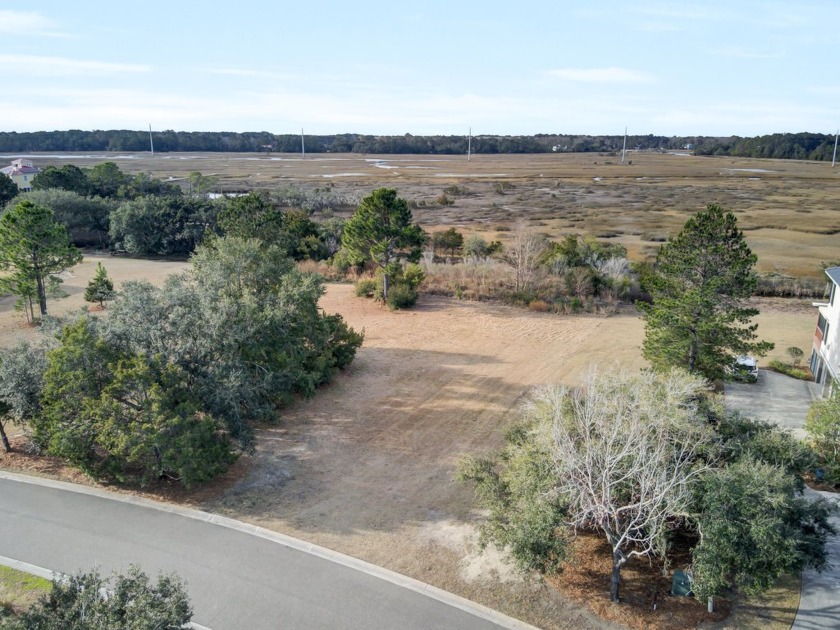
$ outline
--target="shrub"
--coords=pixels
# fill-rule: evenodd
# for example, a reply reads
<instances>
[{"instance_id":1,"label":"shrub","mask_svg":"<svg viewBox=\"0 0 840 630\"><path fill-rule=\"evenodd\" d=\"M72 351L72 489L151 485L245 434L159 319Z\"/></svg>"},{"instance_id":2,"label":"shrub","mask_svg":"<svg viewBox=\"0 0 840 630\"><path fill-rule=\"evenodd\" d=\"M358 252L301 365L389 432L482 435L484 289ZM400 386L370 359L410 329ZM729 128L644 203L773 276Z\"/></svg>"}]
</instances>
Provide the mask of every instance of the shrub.
<instances>
[{"instance_id":1,"label":"shrub","mask_svg":"<svg viewBox=\"0 0 840 630\"><path fill-rule=\"evenodd\" d=\"M537 312L546 312L549 310L549 306L544 300L538 299L530 302L528 305L529 310Z\"/></svg>"},{"instance_id":2,"label":"shrub","mask_svg":"<svg viewBox=\"0 0 840 630\"><path fill-rule=\"evenodd\" d=\"M358 281L355 286L355 295L358 297L363 297L372 298L381 293L382 290L380 281L373 278L366 278Z\"/></svg>"},{"instance_id":3,"label":"shrub","mask_svg":"<svg viewBox=\"0 0 840 630\"><path fill-rule=\"evenodd\" d=\"M794 366L798 367L801 360L804 355L803 350L797 347L787 347L786 352L791 359Z\"/></svg>"},{"instance_id":4,"label":"shrub","mask_svg":"<svg viewBox=\"0 0 840 630\"><path fill-rule=\"evenodd\" d=\"M768 368L776 372L778 372L797 379L809 381L813 380L813 375L808 367L799 367L782 361L777 359L773 359L769 361Z\"/></svg>"},{"instance_id":5,"label":"shrub","mask_svg":"<svg viewBox=\"0 0 840 630\"><path fill-rule=\"evenodd\" d=\"M438 205L446 207L447 206L451 206L455 204L455 201L451 198L445 193L444 193L437 197L435 201Z\"/></svg>"},{"instance_id":6,"label":"shrub","mask_svg":"<svg viewBox=\"0 0 840 630\"><path fill-rule=\"evenodd\" d=\"M388 306L391 310L397 310L409 308L416 304L418 297L418 292L405 283L398 283L389 288L388 296L386 302Z\"/></svg>"},{"instance_id":7,"label":"shrub","mask_svg":"<svg viewBox=\"0 0 840 630\"><path fill-rule=\"evenodd\" d=\"M412 290L416 290L423 281L425 277L425 274L421 266L415 263L410 263L403 269L402 279Z\"/></svg>"}]
</instances>

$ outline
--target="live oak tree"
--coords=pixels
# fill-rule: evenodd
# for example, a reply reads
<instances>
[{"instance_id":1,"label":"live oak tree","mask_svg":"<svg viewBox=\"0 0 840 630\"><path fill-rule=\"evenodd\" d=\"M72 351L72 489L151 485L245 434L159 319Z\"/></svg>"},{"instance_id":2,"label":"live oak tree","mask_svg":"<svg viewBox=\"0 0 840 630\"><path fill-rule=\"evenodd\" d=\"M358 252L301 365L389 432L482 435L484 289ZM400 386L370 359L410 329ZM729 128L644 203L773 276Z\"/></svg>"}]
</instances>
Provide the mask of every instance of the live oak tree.
<instances>
[{"instance_id":1,"label":"live oak tree","mask_svg":"<svg viewBox=\"0 0 840 630\"><path fill-rule=\"evenodd\" d=\"M712 379L723 378L737 355L748 354L763 355L774 346L770 342L756 342L757 325L750 322L759 312L746 301L754 292L757 281L754 268L757 258L750 250L736 224L736 216L711 203L706 209L688 220L681 232L662 246L658 253L653 273L646 279L645 288L652 297L652 304L642 305L646 326L646 336L643 346L644 357L656 368L678 366Z\"/></svg>"},{"instance_id":2,"label":"live oak tree","mask_svg":"<svg viewBox=\"0 0 840 630\"><path fill-rule=\"evenodd\" d=\"M814 447L821 460L821 464L825 471L826 479L829 483L840 483L840 381L835 381L829 395L825 398L814 401L811 405L806 419L805 428Z\"/></svg>"},{"instance_id":3,"label":"live oak tree","mask_svg":"<svg viewBox=\"0 0 840 630\"><path fill-rule=\"evenodd\" d=\"M827 565L826 541L835 531L829 520L835 509L824 499L812 500L802 495L797 488L796 478L781 467L750 458L744 458L736 463L709 471L701 485L697 525L700 541L692 552L693 588L698 597L709 597L733 586L749 594L764 592L783 574L799 572L808 566L821 570Z\"/></svg>"},{"instance_id":4,"label":"live oak tree","mask_svg":"<svg viewBox=\"0 0 840 630\"><path fill-rule=\"evenodd\" d=\"M468 460L461 467L461 478L475 482L480 504L491 513L482 532L486 541L508 548L520 567L548 573L557 572L568 554L567 548L575 530L598 531L608 539L612 558L611 600L620 601L620 571L630 557L664 555L665 534L672 522L692 512L693 487L707 466L698 455L712 441L712 429L693 402L706 386L703 380L678 369L665 373L591 370L582 388L573 390L562 386L547 386L536 390L526 408L527 425L510 434L508 447L496 459Z\"/></svg>"},{"instance_id":5,"label":"live oak tree","mask_svg":"<svg viewBox=\"0 0 840 630\"><path fill-rule=\"evenodd\" d=\"M19 189L17 185L9 176L4 173L0 173L0 208L13 199L19 194Z\"/></svg>"},{"instance_id":6,"label":"live oak tree","mask_svg":"<svg viewBox=\"0 0 840 630\"><path fill-rule=\"evenodd\" d=\"M425 234L418 224L413 223L412 214L405 199L398 197L396 189L380 188L375 190L361 201L355 214L345 225L341 244L354 256L373 263L383 271L383 297L386 301L392 277L395 272L393 265L402 257L415 261L419 258L425 239Z\"/></svg>"},{"instance_id":7,"label":"live oak tree","mask_svg":"<svg viewBox=\"0 0 840 630\"><path fill-rule=\"evenodd\" d=\"M0 630L101 630L174 629L187 628L193 614L185 583L176 574L160 574L154 583L139 567L131 565L125 574L114 574L109 580L97 571L80 572L65 579L54 578L51 590L20 616L0 620Z\"/></svg>"},{"instance_id":8,"label":"live oak tree","mask_svg":"<svg viewBox=\"0 0 840 630\"><path fill-rule=\"evenodd\" d=\"M86 302L98 302L104 308L104 302L113 300L117 294L114 290L113 281L108 277L106 269L101 262L97 264L95 274L85 289L84 298Z\"/></svg>"},{"instance_id":9,"label":"live oak tree","mask_svg":"<svg viewBox=\"0 0 840 630\"><path fill-rule=\"evenodd\" d=\"M50 281L58 281L57 274L81 262L82 254L71 242L67 230L53 219L53 213L49 208L24 200L5 212L0 219L0 269L11 271L22 290L30 283L34 285L41 316L47 316L47 298Z\"/></svg>"}]
</instances>

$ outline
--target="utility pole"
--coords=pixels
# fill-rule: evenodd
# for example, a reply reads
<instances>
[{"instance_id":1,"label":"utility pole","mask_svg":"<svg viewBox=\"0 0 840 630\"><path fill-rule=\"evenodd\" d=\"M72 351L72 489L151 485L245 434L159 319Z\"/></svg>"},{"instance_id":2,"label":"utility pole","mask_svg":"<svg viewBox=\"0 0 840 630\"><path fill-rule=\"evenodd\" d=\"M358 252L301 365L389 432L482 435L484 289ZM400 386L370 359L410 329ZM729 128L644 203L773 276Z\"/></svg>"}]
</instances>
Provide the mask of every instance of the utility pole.
<instances>
[{"instance_id":1,"label":"utility pole","mask_svg":"<svg viewBox=\"0 0 840 630\"><path fill-rule=\"evenodd\" d=\"M302 155L302 159L306 158L305 157L305 150L304 131L302 127L301 132L301 139Z\"/></svg>"},{"instance_id":2,"label":"utility pole","mask_svg":"<svg viewBox=\"0 0 840 630\"><path fill-rule=\"evenodd\" d=\"M150 143L151 155L153 158L154 154L154 150L152 132L152 127L150 123L149 125L149 131Z\"/></svg>"},{"instance_id":3,"label":"utility pole","mask_svg":"<svg viewBox=\"0 0 840 630\"><path fill-rule=\"evenodd\" d=\"M467 151L468 162L470 161L471 155L471 127L469 127L468 142L468 153Z\"/></svg>"},{"instance_id":4,"label":"utility pole","mask_svg":"<svg viewBox=\"0 0 840 630\"><path fill-rule=\"evenodd\" d=\"M624 164L625 162L626 149L627 133L627 127L625 127L625 131L623 144L622 153L621 163Z\"/></svg>"},{"instance_id":5,"label":"utility pole","mask_svg":"<svg viewBox=\"0 0 840 630\"><path fill-rule=\"evenodd\" d=\"M836 160L837 151L838 145L838 135L840 135L840 130L838 130L835 136L835 142L832 161L832 168L834 168Z\"/></svg>"}]
</instances>

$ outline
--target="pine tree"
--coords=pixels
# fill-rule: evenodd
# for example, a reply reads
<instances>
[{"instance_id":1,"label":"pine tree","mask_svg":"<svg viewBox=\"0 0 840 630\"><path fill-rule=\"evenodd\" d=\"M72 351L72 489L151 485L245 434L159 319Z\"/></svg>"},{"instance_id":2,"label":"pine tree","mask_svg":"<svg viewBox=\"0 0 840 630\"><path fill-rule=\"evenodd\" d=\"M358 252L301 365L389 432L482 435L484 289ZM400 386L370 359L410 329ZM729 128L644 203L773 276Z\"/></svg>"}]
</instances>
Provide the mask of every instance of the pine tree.
<instances>
[{"instance_id":1,"label":"pine tree","mask_svg":"<svg viewBox=\"0 0 840 630\"><path fill-rule=\"evenodd\" d=\"M420 258L420 249L425 241L425 235L420 226L414 223L411 211L406 200L397 196L397 189L379 188L363 199L354 215L345 225L341 243L355 258L372 262L383 271L383 298L387 299L391 278L399 268L394 266L402 256L413 262Z\"/></svg>"},{"instance_id":2,"label":"pine tree","mask_svg":"<svg viewBox=\"0 0 840 630\"><path fill-rule=\"evenodd\" d=\"M65 227L55 221L52 210L25 200L4 212L0 218L0 270L10 270L15 277L17 285L26 290L28 296L33 283L41 316L47 315L47 301L51 282L60 283L57 274L81 262L82 254L72 243Z\"/></svg>"},{"instance_id":3,"label":"pine tree","mask_svg":"<svg viewBox=\"0 0 840 630\"><path fill-rule=\"evenodd\" d=\"M100 261L97 266L94 276L86 288L84 295L84 299L88 302L98 302L104 309L104 302L109 301L114 299L116 295L114 289L112 280L107 275L107 271Z\"/></svg>"},{"instance_id":4,"label":"pine tree","mask_svg":"<svg viewBox=\"0 0 840 630\"><path fill-rule=\"evenodd\" d=\"M758 284L754 269L757 258L748 247L741 231L737 229L735 216L714 203L687 221L681 232L662 246L658 254L654 272L644 286L654 301L643 307L646 324L646 338L643 345L644 356L655 368L681 367L711 379L723 378L737 355L747 354L764 355L774 344L756 341L757 324L750 323L759 311L746 303Z\"/></svg>"}]
</instances>

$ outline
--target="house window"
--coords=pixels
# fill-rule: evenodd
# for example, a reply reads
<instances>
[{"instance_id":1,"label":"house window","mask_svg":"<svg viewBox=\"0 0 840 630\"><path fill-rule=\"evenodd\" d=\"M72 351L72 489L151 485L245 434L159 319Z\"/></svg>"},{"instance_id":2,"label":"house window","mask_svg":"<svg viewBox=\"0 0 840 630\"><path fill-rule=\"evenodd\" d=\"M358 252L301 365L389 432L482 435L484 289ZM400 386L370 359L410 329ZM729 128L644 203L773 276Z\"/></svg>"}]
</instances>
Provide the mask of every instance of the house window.
<instances>
[{"instance_id":1,"label":"house window","mask_svg":"<svg viewBox=\"0 0 840 630\"><path fill-rule=\"evenodd\" d=\"M827 337L828 327L828 321L822 314L818 314L818 321L817 326L823 334L823 338Z\"/></svg>"}]
</instances>

